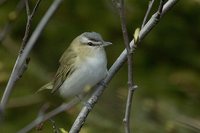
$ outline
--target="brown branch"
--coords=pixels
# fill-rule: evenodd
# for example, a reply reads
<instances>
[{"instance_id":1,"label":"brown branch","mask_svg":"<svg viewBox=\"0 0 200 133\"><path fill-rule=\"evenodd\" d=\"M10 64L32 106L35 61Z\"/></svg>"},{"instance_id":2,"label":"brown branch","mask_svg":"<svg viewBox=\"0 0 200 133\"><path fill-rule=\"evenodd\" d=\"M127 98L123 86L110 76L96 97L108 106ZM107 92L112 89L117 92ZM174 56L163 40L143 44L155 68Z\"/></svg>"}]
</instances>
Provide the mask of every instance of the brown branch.
<instances>
[{"instance_id":1,"label":"brown branch","mask_svg":"<svg viewBox=\"0 0 200 133\"><path fill-rule=\"evenodd\" d=\"M97 102L100 98L104 91L106 86L117 72L122 66L126 60L127 58L127 51L126 48L116 60L112 66L109 70L109 73L105 79L103 80L103 84L99 84L95 89L96 90L88 100L87 103L82 109L77 117L70 130L69 133L76 133L80 131L85 122L87 117ZM151 18L140 32L139 37L140 41L144 39L145 37L153 27L155 27L157 23L154 22L156 21L153 15ZM178 0L168 0L166 4L164 5L163 10L161 14L161 17L166 13L175 5ZM135 44L133 39L130 43L130 47L134 50Z\"/></svg>"}]
</instances>

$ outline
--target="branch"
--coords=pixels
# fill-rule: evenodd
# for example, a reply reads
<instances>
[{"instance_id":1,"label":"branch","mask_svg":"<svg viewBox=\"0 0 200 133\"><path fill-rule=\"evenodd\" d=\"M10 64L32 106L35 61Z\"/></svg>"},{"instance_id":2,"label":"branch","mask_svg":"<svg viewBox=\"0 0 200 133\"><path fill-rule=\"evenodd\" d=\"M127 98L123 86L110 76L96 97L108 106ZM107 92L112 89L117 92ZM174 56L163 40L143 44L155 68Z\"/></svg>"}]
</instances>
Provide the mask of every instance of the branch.
<instances>
[{"instance_id":1,"label":"branch","mask_svg":"<svg viewBox=\"0 0 200 133\"><path fill-rule=\"evenodd\" d=\"M0 111L3 112L4 112L6 104L7 104L9 97L16 82L22 74L24 71L23 72L24 65L29 54L35 43L42 32L45 26L46 26L48 21L49 21L53 14L59 6L63 0L54 0L54 1L51 5L47 12L46 12L44 16L38 25L30 38L26 44L26 45L22 51L20 53L22 54L19 54L17 59L16 61L10 77L5 90L3 96L1 100ZM36 8L37 7L33 8L36 9Z\"/></svg>"},{"instance_id":2,"label":"branch","mask_svg":"<svg viewBox=\"0 0 200 133\"><path fill-rule=\"evenodd\" d=\"M93 108L94 106L97 102L105 89L106 86L117 72L122 66L126 60L127 55L127 51L125 50L124 50L109 70L109 74L107 76L103 81L103 84L98 85L95 89L96 90L88 100L87 103L82 109L76 119L69 132L70 133L76 133L80 131L88 115ZM151 18L140 32L139 37L140 41L144 39L144 38L154 26L156 26L157 23L155 23L156 19L155 20L154 14ZM169 11L178 1L179 0L168 0L166 4L164 5L163 10L160 16L162 17L165 13ZM133 48L133 53L134 51L135 44L133 39L130 43L130 47Z\"/></svg>"},{"instance_id":3,"label":"branch","mask_svg":"<svg viewBox=\"0 0 200 133\"><path fill-rule=\"evenodd\" d=\"M140 33L147 34L151 31L154 26L158 23L158 18L160 18L169 10L180 0L169 0L164 4L165 3L160 4L159 7L159 9L162 7L160 6L163 6L162 11L162 13L160 13L161 10L158 10L158 12L153 15L152 16L151 18L145 25L141 30ZM144 39L140 37L139 40L140 43L140 40ZM161 1L163 2L163 0ZM162 5L163 4L165 5Z\"/></svg>"},{"instance_id":4,"label":"branch","mask_svg":"<svg viewBox=\"0 0 200 133\"><path fill-rule=\"evenodd\" d=\"M147 19L153 6L155 0L153 0L149 1L149 3L148 8L145 14L145 16L143 20L143 22L141 28L143 28L147 21Z\"/></svg>"},{"instance_id":5,"label":"branch","mask_svg":"<svg viewBox=\"0 0 200 133\"><path fill-rule=\"evenodd\" d=\"M41 114L40 112L38 116L38 117L25 127L16 133L26 133L28 132L39 124L47 120L48 120L54 116L55 116L60 113L64 111L68 110L75 106L76 104L80 102L80 98L75 97L74 99L73 99L69 102L65 104L60 105L60 106L46 114L42 113L44 112L43 110Z\"/></svg>"},{"instance_id":6,"label":"branch","mask_svg":"<svg viewBox=\"0 0 200 133\"><path fill-rule=\"evenodd\" d=\"M35 5L33 10L31 14L29 5L28 0L25 0L26 11L27 15L27 21L25 33L22 43L20 51L20 56L22 54L26 44L27 43L30 31L30 28L32 20L37 8L38 8L39 4L40 4L41 0L37 0L37 1L36 5Z\"/></svg>"},{"instance_id":7,"label":"branch","mask_svg":"<svg viewBox=\"0 0 200 133\"><path fill-rule=\"evenodd\" d=\"M23 64L19 65L17 64L20 60L23 55L24 48L27 42L30 31L30 27L32 18L34 14L31 17L30 15L30 11L29 7L28 0L26 0L25 3L27 15L27 22L25 32L21 46L21 48L15 64L11 75L9 79L8 83L5 90L1 101L1 105L0 108L1 112L3 112L7 103L9 97L11 93L12 89L16 82L22 75L23 73L26 69L29 62L29 60L27 56L25 58L23 62ZM38 1L35 6L36 8L39 5L40 1L41 0L38 0Z\"/></svg>"},{"instance_id":8,"label":"branch","mask_svg":"<svg viewBox=\"0 0 200 133\"><path fill-rule=\"evenodd\" d=\"M133 61L132 63L133 57L133 51L132 53L133 49L130 47L129 42L127 30L125 14L125 9L124 0L121 0L117 3L116 1L114 2L118 4L114 4L117 5L116 7L118 10L120 18L122 31L124 40L124 42L127 52L128 68L128 94L126 108L124 119L123 119L125 130L126 133L130 133L130 117L131 109L133 94L136 88L136 86L134 89L133 76Z\"/></svg>"},{"instance_id":9,"label":"branch","mask_svg":"<svg viewBox=\"0 0 200 133\"><path fill-rule=\"evenodd\" d=\"M176 119L177 124L178 124L192 130L193 131L197 133L200 132L200 120L188 117L184 116L180 116L177 118Z\"/></svg>"},{"instance_id":10,"label":"branch","mask_svg":"<svg viewBox=\"0 0 200 133\"><path fill-rule=\"evenodd\" d=\"M132 60L132 56L133 52L132 54L129 50L128 53L128 78L129 88L127 100L126 105L125 115L123 120L124 124L125 130L126 133L130 133L131 132L130 125L130 121L132 105L133 99L133 95L137 87L138 86L133 83L133 70L132 66L133 66ZM160 14L161 15L164 3L164 0L160 0L160 4L157 12L158 16L157 17L157 22L160 18ZM152 5L150 5L149 10L148 12L147 10L147 13L145 17L147 17L150 11L150 10L152 7L154 1L152 1ZM136 43L138 43L136 39L135 41L133 38L135 44L134 51L137 45ZM144 18L143 24L147 23L144 21L146 21ZM123 23L123 19L122 22L120 23Z\"/></svg>"}]
</instances>

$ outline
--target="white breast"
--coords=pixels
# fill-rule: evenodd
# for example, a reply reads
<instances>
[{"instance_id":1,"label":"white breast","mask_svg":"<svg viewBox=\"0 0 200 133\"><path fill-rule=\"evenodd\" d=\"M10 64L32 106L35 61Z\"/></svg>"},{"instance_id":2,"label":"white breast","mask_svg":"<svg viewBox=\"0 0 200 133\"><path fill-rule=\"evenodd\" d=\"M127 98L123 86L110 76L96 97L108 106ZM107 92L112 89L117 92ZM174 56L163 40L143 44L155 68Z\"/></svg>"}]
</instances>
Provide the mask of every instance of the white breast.
<instances>
[{"instance_id":1,"label":"white breast","mask_svg":"<svg viewBox=\"0 0 200 133\"><path fill-rule=\"evenodd\" d=\"M83 61L77 70L66 80L65 80L63 84L59 89L61 96L65 97L69 97L77 95L81 93L86 86L93 86L99 82L106 76L107 72L107 61L106 56L104 51L96 54L92 57L88 57L84 62Z\"/></svg>"}]
</instances>

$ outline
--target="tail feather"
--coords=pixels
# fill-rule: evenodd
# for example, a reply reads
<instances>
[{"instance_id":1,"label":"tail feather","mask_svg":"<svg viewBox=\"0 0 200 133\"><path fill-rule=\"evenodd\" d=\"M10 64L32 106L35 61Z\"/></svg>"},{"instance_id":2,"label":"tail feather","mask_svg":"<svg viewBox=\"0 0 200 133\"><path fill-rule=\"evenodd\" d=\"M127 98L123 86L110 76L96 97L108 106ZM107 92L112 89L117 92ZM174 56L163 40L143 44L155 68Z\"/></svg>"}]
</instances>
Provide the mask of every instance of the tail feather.
<instances>
[{"instance_id":1,"label":"tail feather","mask_svg":"<svg viewBox=\"0 0 200 133\"><path fill-rule=\"evenodd\" d=\"M36 93L38 93L45 90L52 90L53 88L53 82L50 82L46 84L39 89Z\"/></svg>"}]
</instances>

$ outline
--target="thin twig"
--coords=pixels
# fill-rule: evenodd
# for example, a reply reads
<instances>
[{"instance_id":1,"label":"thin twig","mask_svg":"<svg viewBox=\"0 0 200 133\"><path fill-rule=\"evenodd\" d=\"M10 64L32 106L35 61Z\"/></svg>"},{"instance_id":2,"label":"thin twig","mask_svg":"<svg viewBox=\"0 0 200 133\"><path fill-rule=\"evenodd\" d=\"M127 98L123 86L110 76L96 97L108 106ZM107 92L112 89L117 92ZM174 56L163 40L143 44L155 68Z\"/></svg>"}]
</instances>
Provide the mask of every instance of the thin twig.
<instances>
[{"instance_id":1,"label":"thin twig","mask_svg":"<svg viewBox=\"0 0 200 133\"><path fill-rule=\"evenodd\" d=\"M25 33L23 39L20 51L20 54L18 55L21 55L28 40L28 38L30 33L30 29L32 18L30 15L31 14L29 5L28 0L25 0L25 4L27 16L27 20Z\"/></svg>"},{"instance_id":2,"label":"thin twig","mask_svg":"<svg viewBox=\"0 0 200 133\"><path fill-rule=\"evenodd\" d=\"M37 8L38 8L39 4L40 4L41 0L37 0L37 1L32 12L30 12L30 8L29 5L28 0L25 0L26 11L27 15L27 21L25 33L22 43L20 51L20 55L21 55L23 51L28 40L29 35L30 31L31 24L32 20Z\"/></svg>"},{"instance_id":3,"label":"thin twig","mask_svg":"<svg viewBox=\"0 0 200 133\"><path fill-rule=\"evenodd\" d=\"M46 114L42 114L38 115L38 117L25 127L16 133L26 133L31 130L39 124L47 120L48 120L54 116L55 116L60 113L64 111L68 110L75 106L76 104L80 102L80 98L75 97L74 99L73 99L69 102L61 105L55 109Z\"/></svg>"},{"instance_id":4,"label":"thin twig","mask_svg":"<svg viewBox=\"0 0 200 133\"><path fill-rule=\"evenodd\" d=\"M36 117L43 117L44 116L46 111L47 111L50 106L50 104L49 103L45 103L40 109L38 113L38 116ZM40 123L36 125L36 130L38 131L42 130L43 126L43 123Z\"/></svg>"},{"instance_id":5,"label":"thin twig","mask_svg":"<svg viewBox=\"0 0 200 133\"><path fill-rule=\"evenodd\" d=\"M27 58L35 43L50 19L57 9L63 0L54 0L54 1L51 5L38 25L30 38L27 43L20 57L19 55L16 61L12 72L8 82L2 98L1 100L1 104L0 109L1 113L4 112L6 106L10 95L15 84L19 76L20 75L22 74L21 69L22 69Z\"/></svg>"},{"instance_id":6,"label":"thin twig","mask_svg":"<svg viewBox=\"0 0 200 133\"><path fill-rule=\"evenodd\" d=\"M119 11L120 18L122 31L123 35L124 41L125 46L129 54L130 52L131 54L131 48L130 48L128 35L126 23L125 11L124 0L120 0L120 7L117 8L119 8L118 12Z\"/></svg>"},{"instance_id":7,"label":"thin twig","mask_svg":"<svg viewBox=\"0 0 200 133\"><path fill-rule=\"evenodd\" d=\"M162 12L164 3L164 0L160 0L160 2L157 13L158 15L157 14L157 19L160 19L160 16Z\"/></svg>"},{"instance_id":8,"label":"thin twig","mask_svg":"<svg viewBox=\"0 0 200 133\"><path fill-rule=\"evenodd\" d=\"M31 13L30 10L29 4L28 0L25 0L26 11L28 19L29 19Z\"/></svg>"},{"instance_id":9,"label":"thin twig","mask_svg":"<svg viewBox=\"0 0 200 133\"><path fill-rule=\"evenodd\" d=\"M158 11L154 14L153 14L151 18L145 25L141 30L140 32L144 32L146 35L149 31L150 32L154 25L156 25L162 16L166 12L168 11L168 8L172 6L178 1L180 0L168 0L166 4L164 4L164 0L160 0L160 5L159 3ZM141 42L139 41L143 39L142 38L141 38L140 37L138 42ZM165 5L166 10L165 11L163 6ZM169 6L168 5L169 3Z\"/></svg>"},{"instance_id":10,"label":"thin twig","mask_svg":"<svg viewBox=\"0 0 200 133\"><path fill-rule=\"evenodd\" d=\"M133 95L137 87L137 85L134 85L133 80L133 67L132 58L132 54L129 49L129 52L128 49L129 48L126 48L128 52L127 52L128 56L128 79L129 89L127 99L125 113L124 119L123 120L125 129L125 133L129 133L131 132L130 121L132 105L133 100L131 99L133 99ZM157 15L158 13L159 17L157 17L158 21L160 19L160 14L162 13L162 9L164 4L164 2L165 1L161 0L158 10ZM152 3L148 9L147 14L144 16L147 17L150 12L151 9L154 1L152 1ZM124 15L123 11L124 9L122 6L121 11L121 16L125 16ZM121 17L121 21L122 25L123 25L126 25L122 23L125 23L123 17ZM145 25L146 21L145 18L143 22ZM122 31L124 27L122 26ZM135 43L137 43L136 41ZM126 44L126 41L125 42Z\"/></svg>"},{"instance_id":11,"label":"thin twig","mask_svg":"<svg viewBox=\"0 0 200 133\"><path fill-rule=\"evenodd\" d=\"M145 14L145 16L143 20L143 22L141 28L143 28L147 21L147 19L153 6L155 0L151 0L150 2L149 0L148 8Z\"/></svg>"},{"instance_id":12,"label":"thin twig","mask_svg":"<svg viewBox=\"0 0 200 133\"><path fill-rule=\"evenodd\" d=\"M109 73L105 79L103 81L104 85L100 84L94 89L96 90L88 100L87 103L82 109L77 117L70 130L69 133L78 133L81 129L82 125L83 126L88 115L91 111L103 93L103 92L105 89L105 87L110 81L117 72L122 66L126 60L127 58L127 50L125 49L117 59L110 69L109 68ZM157 23L153 22L157 20L155 20L154 16L151 17L151 18L140 32L139 37L140 41L144 39L151 29L156 26ZM178 0L168 0L166 4L164 5L163 10L161 14L161 17L166 13L175 5ZM134 48L135 46L134 41L133 39L130 43L131 48L133 48L133 52L134 52Z\"/></svg>"},{"instance_id":13,"label":"thin twig","mask_svg":"<svg viewBox=\"0 0 200 133\"><path fill-rule=\"evenodd\" d=\"M133 56L132 48L130 48L127 29L126 23L125 10L124 0L120 0L118 6L117 6L119 13L121 24L122 31L124 40L124 42L127 52L128 68L128 94L126 106L125 115L123 120L124 124L125 130L126 133L130 133L130 120L131 108L133 95L135 88L132 87L134 86L133 79L133 65L132 58L133 60L132 54Z\"/></svg>"},{"instance_id":14,"label":"thin twig","mask_svg":"<svg viewBox=\"0 0 200 133\"><path fill-rule=\"evenodd\" d=\"M199 133L200 131L200 121L196 119L187 117L185 116L180 116L178 117L177 117L175 122L180 125L192 130L193 131L197 133Z\"/></svg>"},{"instance_id":15,"label":"thin twig","mask_svg":"<svg viewBox=\"0 0 200 133\"><path fill-rule=\"evenodd\" d=\"M42 0L38 0L35 5L33 9L31 15L30 13L30 17L33 17L37 9L38 8L41 1Z\"/></svg>"}]
</instances>

